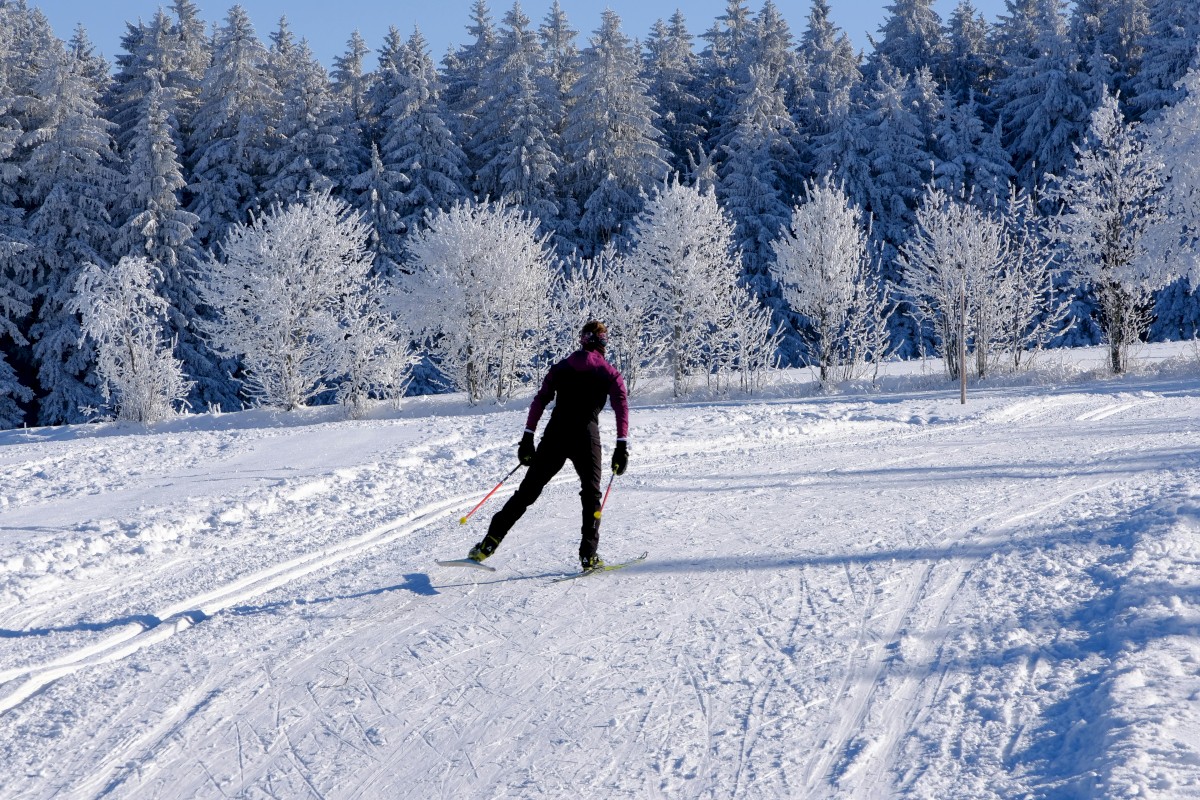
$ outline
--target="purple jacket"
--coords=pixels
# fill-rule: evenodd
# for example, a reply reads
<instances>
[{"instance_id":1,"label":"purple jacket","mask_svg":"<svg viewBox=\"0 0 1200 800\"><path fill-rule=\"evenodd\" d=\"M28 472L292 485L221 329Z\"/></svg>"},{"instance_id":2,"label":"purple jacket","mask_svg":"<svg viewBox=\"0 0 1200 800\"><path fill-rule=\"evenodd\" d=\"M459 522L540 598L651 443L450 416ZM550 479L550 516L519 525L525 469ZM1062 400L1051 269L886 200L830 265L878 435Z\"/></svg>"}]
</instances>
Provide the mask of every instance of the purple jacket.
<instances>
[{"instance_id":1,"label":"purple jacket","mask_svg":"<svg viewBox=\"0 0 1200 800\"><path fill-rule=\"evenodd\" d=\"M628 434L628 405L625 384L619 371L606 360L601 352L593 350L579 350L552 366L532 402L527 419L526 430L533 433L545 409L552 399L556 400L548 425L582 428L597 421L607 398L611 403L616 418L617 440L625 440Z\"/></svg>"}]
</instances>

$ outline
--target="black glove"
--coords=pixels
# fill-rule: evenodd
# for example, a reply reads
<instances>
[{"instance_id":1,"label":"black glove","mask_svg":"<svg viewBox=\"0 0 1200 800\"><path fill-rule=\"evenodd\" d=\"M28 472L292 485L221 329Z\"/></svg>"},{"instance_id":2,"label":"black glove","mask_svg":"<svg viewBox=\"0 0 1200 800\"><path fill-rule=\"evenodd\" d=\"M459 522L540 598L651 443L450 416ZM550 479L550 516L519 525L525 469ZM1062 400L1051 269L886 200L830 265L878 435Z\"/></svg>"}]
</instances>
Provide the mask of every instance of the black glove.
<instances>
[{"instance_id":1,"label":"black glove","mask_svg":"<svg viewBox=\"0 0 1200 800\"><path fill-rule=\"evenodd\" d=\"M611 464L612 470L615 475L621 475L626 471L628 464L628 452L627 443L623 440L617 442L613 455Z\"/></svg>"},{"instance_id":2,"label":"black glove","mask_svg":"<svg viewBox=\"0 0 1200 800\"><path fill-rule=\"evenodd\" d=\"M533 434L527 431L523 436L518 447L518 459L521 465L528 466L533 462L536 451Z\"/></svg>"}]
</instances>

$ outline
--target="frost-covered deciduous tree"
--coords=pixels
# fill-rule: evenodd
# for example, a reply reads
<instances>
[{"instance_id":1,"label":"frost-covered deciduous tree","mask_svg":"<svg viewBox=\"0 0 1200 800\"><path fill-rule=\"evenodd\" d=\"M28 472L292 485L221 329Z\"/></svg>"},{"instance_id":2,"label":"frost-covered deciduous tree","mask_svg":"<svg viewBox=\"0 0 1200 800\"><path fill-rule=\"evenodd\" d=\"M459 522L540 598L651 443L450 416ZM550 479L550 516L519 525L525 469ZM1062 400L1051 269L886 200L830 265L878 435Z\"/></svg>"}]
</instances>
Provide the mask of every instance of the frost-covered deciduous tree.
<instances>
[{"instance_id":1,"label":"frost-covered deciduous tree","mask_svg":"<svg viewBox=\"0 0 1200 800\"><path fill-rule=\"evenodd\" d=\"M1002 317L1003 298L999 290L1005 251L1004 229L997 219L964 200L951 198L939 190L930 189L917 213L917 229L901 249L899 261L903 269L903 284L919 320L932 324L950 378L958 378L967 366L959 362L960 346L965 343L975 358L975 375L985 376L993 362L992 344Z\"/></svg>"},{"instance_id":2,"label":"frost-covered deciduous tree","mask_svg":"<svg viewBox=\"0 0 1200 800\"><path fill-rule=\"evenodd\" d=\"M590 319L602 319L610 327L606 357L621 371L630 395L634 394L643 376L661 367L668 341L659 333L655 295L657 287L633 269L629 259L621 255L611 243L594 258L579 260L563 272L555 287L555 307L560 310L556 332L557 351L565 350L576 345L579 329Z\"/></svg>"},{"instance_id":3,"label":"frost-covered deciduous tree","mask_svg":"<svg viewBox=\"0 0 1200 800\"><path fill-rule=\"evenodd\" d=\"M342 298L340 314L325 316L327 328L322 336L332 344L334 371L338 385L336 397L353 419L360 416L372 400L397 400L403 396L412 378L412 368L420 359L411 346L409 332L402 330L403 324L387 308L384 285L376 278L369 277L356 290Z\"/></svg>"},{"instance_id":4,"label":"frost-covered deciduous tree","mask_svg":"<svg viewBox=\"0 0 1200 800\"><path fill-rule=\"evenodd\" d=\"M1074 286L1094 290L1100 303L1101 323L1108 346L1112 372L1119 374L1128 368L1130 347L1138 342L1148 323L1146 308L1149 293L1167 284L1171 274L1146 260L1146 234L1161 218L1162 163L1147 148L1136 123L1126 122L1114 96L1106 92L1101 105L1094 113L1083 146L1076 146L1075 168L1053 185L1051 195L1065 207L1057 220L1055 237L1066 249L1065 257Z\"/></svg>"},{"instance_id":5,"label":"frost-covered deciduous tree","mask_svg":"<svg viewBox=\"0 0 1200 800\"><path fill-rule=\"evenodd\" d=\"M808 322L804 335L814 357L822 384L861 377L885 356L888 345L889 290L873 269L868 227L861 208L852 205L843 188L827 178L807 185L805 201L793 210L790 225L772 245L775 257L772 270L782 289L784 301Z\"/></svg>"},{"instance_id":6,"label":"frost-covered deciduous tree","mask_svg":"<svg viewBox=\"0 0 1200 800\"><path fill-rule=\"evenodd\" d=\"M405 302L418 338L426 342L451 386L465 392L470 403L477 403L489 396L500 402L510 397L521 381L532 378L545 349L545 332L552 277L551 257L544 235L538 235L538 222L507 205L460 202L429 217L426 224L408 238L407 265L412 274L404 282Z\"/></svg>"},{"instance_id":7,"label":"frost-covered deciduous tree","mask_svg":"<svg viewBox=\"0 0 1200 800\"><path fill-rule=\"evenodd\" d=\"M759 322L770 315L739 281L739 260L734 241L734 225L719 206L715 193L680 184L671 178L657 192L634 222L633 245L627 257L630 273L652 287L652 317L658 329L650 332L666 341L665 359L676 397L686 393L697 375L706 375L711 380L732 369L745 372L744 385L751 389L761 372L773 362L776 343L767 324L764 328ZM731 338L735 332L749 338L738 342Z\"/></svg>"},{"instance_id":8,"label":"frost-covered deciduous tree","mask_svg":"<svg viewBox=\"0 0 1200 800\"><path fill-rule=\"evenodd\" d=\"M95 343L97 373L102 382L102 396L114 406L116 419L142 423L151 423L175 416L185 405L191 382L185 379L182 362L172 354L172 344L163 333L168 303L154 288L159 281L149 260L141 256L127 257L108 269L87 263L81 271L75 284L72 310L81 315L81 332Z\"/></svg>"},{"instance_id":9,"label":"frost-covered deciduous tree","mask_svg":"<svg viewBox=\"0 0 1200 800\"><path fill-rule=\"evenodd\" d=\"M1148 124L1147 139L1153 156L1163 164L1164 187L1161 198L1162 214L1147 234L1146 270L1169 266L1170 277L1187 277L1194 288L1200 285L1200 161L1196 158L1200 150L1200 66L1187 73L1179 88L1186 93L1177 104L1165 110L1159 118Z\"/></svg>"},{"instance_id":10,"label":"frost-covered deciduous tree","mask_svg":"<svg viewBox=\"0 0 1200 800\"><path fill-rule=\"evenodd\" d=\"M342 348L348 346L343 325L362 308L358 303L372 262L366 225L349 206L325 193L285 207L277 206L245 223L233 225L221 247L221 258L213 257L206 266L207 281L200 288L205 302L219 312L216 321L202 323L215 349L226 355L240 358L244 369L243 383L252 401L289 410L302 406L327 389L345 369Z\"/></svg>"}]
</instances>

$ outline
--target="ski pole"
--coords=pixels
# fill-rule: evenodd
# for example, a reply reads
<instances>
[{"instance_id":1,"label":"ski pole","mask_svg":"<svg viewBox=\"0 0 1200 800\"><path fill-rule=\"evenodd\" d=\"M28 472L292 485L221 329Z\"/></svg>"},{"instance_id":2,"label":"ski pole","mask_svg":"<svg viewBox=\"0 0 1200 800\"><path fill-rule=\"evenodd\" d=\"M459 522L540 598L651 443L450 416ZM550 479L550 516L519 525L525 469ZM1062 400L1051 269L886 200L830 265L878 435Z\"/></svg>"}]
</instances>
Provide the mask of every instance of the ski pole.
<instances>
[{"instance_id":1,"label":"ski pole","mask_svg":"<svg viewBox=\"0 0 1200 800\"><path fill-rule=\"evenodd\" d=\"M473 508L464 516L459 519L460 524L466 524L468 520L512 475L523 465L518 464Z\"/></svg>"},{"instance_id":2,"label":"ski pole","mask_svg":"<svg viewBox=\"0 0 1200 800\"><path fill-rule=\"evenodd\" d=\"M603 497L600 509L595 512L594 515L595 519L600 520L615 478L615 474L610 476L610 479Z\"/></svg>"}]
</instances>

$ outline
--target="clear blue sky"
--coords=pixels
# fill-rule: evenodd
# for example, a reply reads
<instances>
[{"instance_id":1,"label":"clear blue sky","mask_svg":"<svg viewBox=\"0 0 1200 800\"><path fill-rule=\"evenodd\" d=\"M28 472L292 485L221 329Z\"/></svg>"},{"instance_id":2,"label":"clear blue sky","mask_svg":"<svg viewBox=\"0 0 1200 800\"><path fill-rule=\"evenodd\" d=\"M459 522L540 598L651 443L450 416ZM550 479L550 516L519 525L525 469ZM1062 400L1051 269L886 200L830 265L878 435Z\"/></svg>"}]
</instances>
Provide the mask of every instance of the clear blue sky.
<instances>
[{"instance_id":1,"label":"clear blue sky","mask_svg":"<svg viewBox=\"0 0 1200 800\"><path fill-rule=\"evenodd\" d=\"M358 29L374 52L379 47L389 26L394 25L406 36L418 25L429 42L436 60L451 46L466 43L471 0L270 0L240 0L264 42L284 15L297 38L307 38L317 56L328 66L335 55L342 53L353 30ZM28 0L29 4L44 11L59 38L69 39L78 23L83 25L99 51L110 59L118 53L126 21L149 20L160 6L170 6L170 0ZM580 45L599 24L600 14L607 7L617 12L628 35L644 39L656 19L670 17L676 8L683 8L690 32L698 36L725 10L725 0L559 0L573 27L581 32ZM858 49L867 48L867 34L875 35L892 0L829 0L834 22L848 33ZM810 0L775 0L796 36L804 29L811 6ZM198 0L196 4L207 23L221 22L235 0ZM538 24L543 20L552 0L527 0L521 4L525 14ZM975 7L991 22L1004 10L1004 0L974 0ZM511 6L511 0L488 0L493 19L498 24ZM957 0L935 0L934 8L945 20L957 4ZM748 0L752 11L761 7L761 0Z\"/></svg>"}]
</instances>

